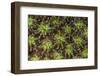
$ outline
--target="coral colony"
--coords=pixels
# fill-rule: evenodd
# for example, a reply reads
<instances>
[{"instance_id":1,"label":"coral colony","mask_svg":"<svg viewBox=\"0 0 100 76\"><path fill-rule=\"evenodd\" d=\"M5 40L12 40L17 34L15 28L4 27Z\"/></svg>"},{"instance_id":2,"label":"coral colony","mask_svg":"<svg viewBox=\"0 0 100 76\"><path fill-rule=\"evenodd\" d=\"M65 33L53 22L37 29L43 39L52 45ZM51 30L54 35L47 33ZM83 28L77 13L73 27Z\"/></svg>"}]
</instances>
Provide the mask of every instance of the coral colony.
<instances>
[{"instance_id":1,"label":"coral colony","mask_svg":"<svg viewBox=\"0 0 100 76\"><path fill-rule=\"evenodd\" d=\"M87 58L88 56L88 18L86 17L81 17L65 16L51 16L35 15L28 15L28 59L29 61L40 60L50 60L67 59L74 59Z\"/></svg>"}]
</instances>

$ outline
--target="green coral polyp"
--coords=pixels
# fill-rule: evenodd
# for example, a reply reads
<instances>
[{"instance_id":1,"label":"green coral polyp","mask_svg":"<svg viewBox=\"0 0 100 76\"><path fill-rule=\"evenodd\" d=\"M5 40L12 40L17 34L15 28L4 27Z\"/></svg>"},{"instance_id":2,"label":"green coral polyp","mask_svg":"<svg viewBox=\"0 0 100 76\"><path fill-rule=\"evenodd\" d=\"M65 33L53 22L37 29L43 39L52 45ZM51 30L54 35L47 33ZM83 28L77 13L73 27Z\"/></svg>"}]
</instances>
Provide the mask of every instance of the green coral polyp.
<instances>
[{"instance_id":1,"label":"green coral polyp","mask_svg":"<svg viewBox=\"0 0 100 76\"><path fill-rule=\"evenodd\" d=\"M32 17L29 17L28 20L28 25L30 28L33 24L33 20Z\"/></svg>"},{"instance_id":2,"label":"green coral polyp","mask_svg":"<svg viewBox=\"0 0 100 76\"><path fill-rule=\"evenodd\" d=\"M70 26L66 25L65 29L64 27L65 33L71 33L72 29Z\"/></svg>"},{"instance_id":3,"label":"green coral polyp","mask_svg":"<svg viewBox=\"0 0 100 76\"><path fill-rule=\"evenodd\" d=\"M59 17L55 16L56 17L52 17L52 22L54 25L55 26L59 26L57 25L61 22L60 21Z\"/></svg>"},{"instance_id":4,"label":"green coral polyp","mask_svg":"<svg viewBox=\"0 0 100 76\"><path fill-rule=\"evenodd\" d=\"M82 38L77 36L77 37L74 38L74 42L79 46L82 46L83 40Z\"/></svg>"},{"instance_id":5,"label":"green coral polyp","mask_svg":"<svg viewBox=\"0 0 100 76\"><path fill-rule=\"evenodd\" d=\"M70 57L74 55L73 52L73 48L72 44L68 44L66 47L65 51L68 56Z\"/></svg>"},{"instance_id":6,"label":"green coral polyp","mask_svg":"<svg viewBox=\"0 0 100 76\"><path fill-rule=\"evenodd\" d=\"M43 50L48 52L53 46L51 41L47 39L45 39L44 41L43 39L41 46L40 46Z\"/></svg>"},{"instance_id":7,"label":"green coral polyp","mask_svg":"<svg viewBox=\"0 0 100 76\"><path fill-rule=\"evenodd\" d=\"M33 55L30 59L30 61L34 61L32 60L36 61L40 59L39 56L35 55Z\"/></svg>"},{"instance_id":8,"label":"green coral polyp","mask_svg":"<svg viewBox=\"0 0 100 76\"><path fill-rule=\"evenodd\" d=\"M54 52L53 57L55 60L62 59L64 57L60 54L62 53Z\"/></svg>"},{"instance_id":9,"label":"green coral polyp","mask_svg":"<svg viewBox=\"0 0 100 76\"><path fill-rule=\"evenodd\" d=\"M79 21L75 23L75 26L78 28L76 29L81 29L84 25L83 21Z\"/></svg>"},{"instance_id":10,"label":"green coral polyp","mask_svg":"<svg viewBox=\"0 0 100 76\"><path fill-rule=\"evenodd\" d=\"M35 42L36 38L32 35L31 34L28 38L29 47L30 46L35 45Z\"/></svg>"},{"instance_id":11,"label":"green coral polyp","mask_svg":"<svg viewBox=\"0 0 100 76\"><path fill-rule=\"evenodd\" d=\"M59 33L54 35L56 36L55 37L56 43L61 44L64 42L65 42L65 38L63 34Z\"/></svg>"},{"instance_id":12,"label":"green coral polyp","mask_svg":"<svg viewBox=\"0 0 100 76\"><path fill-rule=\"evenodd\" d=\"M88 49L86 47L82 52L82 56L83 58L87 58L88 56Z\"/></svg>"},{"instance_id":13,"label":"green coral polyp","mask_svg":"<svg viewBox=\"0 0 100 76\"><path fill-rule=\"evenodd\" d=\"M38 32L39 31L41 35L46 35L49 31L50 28L48 24L42 23L41 23L38 28Z\"/></svg>"}]
</instances>

